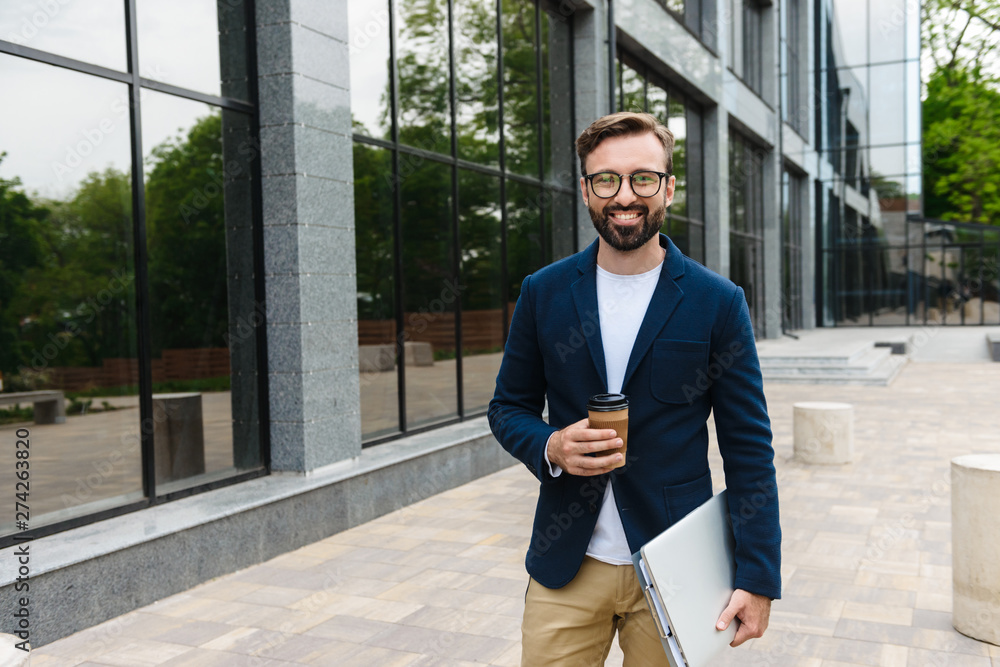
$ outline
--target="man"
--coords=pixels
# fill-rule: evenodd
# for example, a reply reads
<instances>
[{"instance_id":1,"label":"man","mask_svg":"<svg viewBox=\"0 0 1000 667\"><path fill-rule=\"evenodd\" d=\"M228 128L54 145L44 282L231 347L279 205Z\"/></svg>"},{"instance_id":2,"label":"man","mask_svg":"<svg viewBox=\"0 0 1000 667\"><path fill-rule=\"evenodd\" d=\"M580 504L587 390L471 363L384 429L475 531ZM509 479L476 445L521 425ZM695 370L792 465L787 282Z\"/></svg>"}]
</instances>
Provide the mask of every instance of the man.
<instances>
[{"instance_id":1,"label":"man","mask_svg":"<svg viewBox=\"0 0 1000 667\"><path fill-rule=\"evenodd\" d=\"M617 630L627 666L665 665L665 656L629 557L639 548L713 495L707 454L709 413L714 413L736 539L736 590L716 626L723 630L735 617L742 621L732 646L762 635L767 626L771 600L780 596L780 530L771 434L747 303L741 288L684 256L660 230L674 193L673 135L650 114L618 113L597 120L579 136L576 144L582 171L580 187L599 237L587 250L543 268L523 281L489 412L490 427L503 447L524 464L542 483L525 565L530 575L522 627L522 666L603 665ZM586 403L591 394L626 393L630 400L627 458L622 468L620 452L593 456L623 445L613 430L588 429ZM541 416L547 398L549 423Z\"/></svg>"}]
</instances>

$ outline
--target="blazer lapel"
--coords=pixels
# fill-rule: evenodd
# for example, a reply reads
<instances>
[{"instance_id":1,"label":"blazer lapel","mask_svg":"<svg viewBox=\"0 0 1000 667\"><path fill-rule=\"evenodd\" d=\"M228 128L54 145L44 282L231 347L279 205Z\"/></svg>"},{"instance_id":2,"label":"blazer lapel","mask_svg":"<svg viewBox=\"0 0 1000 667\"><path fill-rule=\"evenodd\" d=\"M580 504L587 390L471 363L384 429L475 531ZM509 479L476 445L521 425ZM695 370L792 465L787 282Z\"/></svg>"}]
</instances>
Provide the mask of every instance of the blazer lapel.
<instances>
[{"instance_id":1,"label":"blazer lapel","mask_svg":"<svg viewBox=\"0 0 1000 667\"><path fill-rule=\"evenodd\" d=\"M684 274L683 258L680 252L667 236L660 234L660 245L667 250L657 285L650 302L632 348L622 385L624 391L631 377L661 330L662 330L683 297L683 292L674 280Z\"/></svg>"},{"instance_id":2,"label":"blazer lapel","mask_svg":"<svg viewBox=\"0 0 1000 667\"><path fill-rule=\"evenodd\" d=\"M571 340L582 337L585 341L605 391L608 385L606 363L601 335L596 286L596 260L598 241L595 240L584 252L577 265L580 276L571 286L574 302L579 320L577 331L569 333Z\"/></svg>"}]
</instances>

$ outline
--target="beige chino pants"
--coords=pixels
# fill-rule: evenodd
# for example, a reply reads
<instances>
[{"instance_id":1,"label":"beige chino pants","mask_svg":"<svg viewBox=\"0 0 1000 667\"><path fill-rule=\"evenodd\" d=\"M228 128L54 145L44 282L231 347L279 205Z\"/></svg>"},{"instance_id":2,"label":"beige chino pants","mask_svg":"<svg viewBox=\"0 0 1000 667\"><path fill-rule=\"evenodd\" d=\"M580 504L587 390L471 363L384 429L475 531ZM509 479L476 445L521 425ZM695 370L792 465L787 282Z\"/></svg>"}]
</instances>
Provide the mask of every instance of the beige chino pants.
<instances>
[{"instance_id":1,"label":"beige chino pants","mask_svg":"<svg viewBox=\"0 0 1000 667\"><path fill-rule=\"evenodd\" d=\"M596 667L604 665L617 630L624 657L623 667L660 667L668 664L660 639L632 565L611 565L586 556L577 576L561 589L548 589L531 578L527 591L522 626L522 667Z\"/></svg>"}]
</instances>

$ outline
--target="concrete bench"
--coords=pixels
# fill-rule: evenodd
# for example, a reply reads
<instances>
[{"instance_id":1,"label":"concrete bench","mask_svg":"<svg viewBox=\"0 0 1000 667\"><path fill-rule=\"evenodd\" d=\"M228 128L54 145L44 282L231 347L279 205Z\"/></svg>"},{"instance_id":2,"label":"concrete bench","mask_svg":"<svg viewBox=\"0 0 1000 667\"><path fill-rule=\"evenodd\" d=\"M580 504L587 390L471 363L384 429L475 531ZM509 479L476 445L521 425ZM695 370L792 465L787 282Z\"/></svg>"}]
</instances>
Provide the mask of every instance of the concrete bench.
<instances>
[{"instance_id":1,"label":"concrete bench","mask_svg":"<svg viewBox=\"0 0 1000 667\"><path fill-rule=\"evenodd\" d=\"M842 464L851 462L853 458L854 439L853 434L853 405L845 403L823 402L801 402L793 404L793 444L794 458L804 463L825 464Z\"/></svg>"},{"instance_id":2,"label":"concrete bench","mask_svg":"<svg viewBox=\"0 0 1000 667\"><path fill-rule=\"evenodd\" d=\"M0 394L0 405L6 405L32 402L34 407L34 424L56 424L65 423L66 419L65 402L64 392L57 390L40 390L36 391L4 393Z\"/></svg>"},{"instance_id":3,"label":"concrete bench","mask_svg":"<svg viewBox=\"0 0 1000 667\"><path fill-rule=\"evenodd\" d=\"M429 342L420 342L412 341L404 343L404 355L406 365L417 366L434 366L433 345Z\"/></svg>"},{"instance_id":4,"label":"concrete bench","mask_svg":"<svg viewBox=\"0 0 1000 667\"><path fill-rule=\"evenodd\" d=\"M1000 569L997 565L1000 561L1000 454L973 454L954 458L951 462L952 556L953 590L953 626L960 632L975 639L1000 645Z\"/></svg>"},{"instance_id":5,"label":"concrete bench","mask_svg":"<svg viewBox=\"0 0 1000 667\"><path fill-rule=\"evenodd\" d=\"M1000 333L989 333L987 336L987 343L989 347L992 360L995 362L1000 362Z\"/></svg>"},{"instance_id":6,"label":"concrete bench","mask_svg":"<svg viewBox=\"0 0 1000 667\"><path fill-rule=\"evenodd\" d=\"M375 345L359 345L359 369L361 373L380 372L392 371L395 367L396 359L396 346L392 344L379 344Z\"/></svg>"},{"instance_id":7,"label":"concrete bench","mask_svg":"<svg viewBox=\"0 0 1000 667\"><path fill-rule=\"evenodd\" d=\"M205 473L205 455L202 400L201 393L173 393L169 394L153 394L154 451L156 484L188 478Z\"/></svg>"}]
</instances>

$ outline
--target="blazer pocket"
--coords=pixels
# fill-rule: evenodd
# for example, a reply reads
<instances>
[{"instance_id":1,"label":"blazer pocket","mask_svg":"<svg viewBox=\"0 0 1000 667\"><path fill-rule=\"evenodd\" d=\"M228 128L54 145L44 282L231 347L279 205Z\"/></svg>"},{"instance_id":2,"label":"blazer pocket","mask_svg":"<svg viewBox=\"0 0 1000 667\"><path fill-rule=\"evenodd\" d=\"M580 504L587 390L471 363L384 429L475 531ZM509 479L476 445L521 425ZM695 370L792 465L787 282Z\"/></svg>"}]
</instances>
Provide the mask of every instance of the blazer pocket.
<instances>
[{"instance_id":1,"label":"blazer pocket","mask_svg":"<svg viewBox=\"0 0 1000 667\"><path fill-rule=\"evenodd\" d=\"M692 481L675 485L671 485L663 487L664 497L669 524L672 525L705 502L713 496L712 488L711 471Z\"/></svg>"},{"instance_id":2,"label":"blazer pocket","mask_svg":"<svg viewBox=\"0 0 1000 667\"><path fill-rule=\"evenodd\" d=\"M651 372L651 394L659 401L672 404L686 404L692 402L692 397L702 394L708 385L709 379L705 371L708 359L709 345L708 341L695 341L662 339L654 341Z\"/></svg>"}]
</instances>

